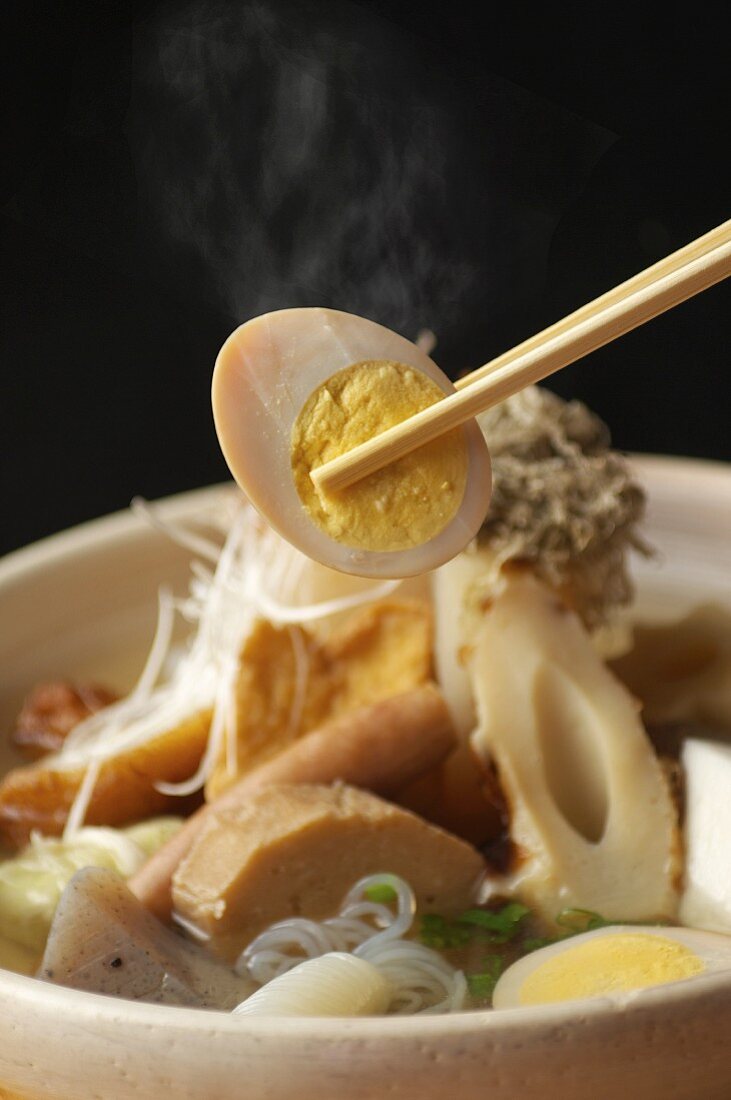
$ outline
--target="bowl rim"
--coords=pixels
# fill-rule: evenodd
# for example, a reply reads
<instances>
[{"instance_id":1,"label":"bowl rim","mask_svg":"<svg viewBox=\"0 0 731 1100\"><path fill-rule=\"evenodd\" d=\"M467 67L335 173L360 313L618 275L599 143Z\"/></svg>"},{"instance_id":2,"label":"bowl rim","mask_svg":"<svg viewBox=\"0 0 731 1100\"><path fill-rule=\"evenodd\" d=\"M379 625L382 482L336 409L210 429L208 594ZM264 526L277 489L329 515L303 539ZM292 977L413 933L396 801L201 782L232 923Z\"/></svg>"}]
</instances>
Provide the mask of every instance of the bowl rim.
<instances>
[{"instance_id":1,"label":"bowl rim","mask_svg":"<svg viewBox=\"0 0 731 1100\"><path fill-rule=\"evenodd\" d=\"M65 528L0 556L0 587L15 580L18 575L28 570L62 561L93 546L106 545L120 538L151 530L141 517L135 514L127 507ZM680 474L683 478L706 482L713 480L731 495L731 462L710 459L650 453L630 452L625 455L641 478L663 481ZM234 481L230 480L149 500L165 519L188 518L192 508L212 508L218 499L224 499L239 490Z\"/></svg>"},{"instance_id":2,"label":"bowl rim","mask_svg":"<svg viewBox=\"0 0 731 1100\"><path fill-rule=\"evenodd\" d=\"M0 970L0 997L8 1003L22 1003L59 1014L73 1012L76 1024L115 1024L122 1018L125 1024L145 1030L193 1031L200 1034L240 1035L244 1032L263 1039L280 1037L284 1026L289 1037L299 1040L337 1041L357 1031L358 1037L367 1040L406 1037L424 1039L482 1034L494 1041L519 1026L527 1031L543 1031L547 1024L558 1028L578 1020L622 1018L631 1024L632 1017L643 1016L657 1004L689 1006L715 1001L720 992L731 994L731 971L721 971L645 989L614 998L604 997L511 1008L466 1010L450 1014L358 1017L243 1017L223 1011L136 1001L64 987L37 978Z\"/></svg>"},{"instance_id":3,"label":"bowl rim","mask_svg":"<svg viewBox=\"0 0 731 1100\"><path fill-rule=\"evenodd\" d=\"M631 993L621 998L597 998L518 1008L480 1009L440 1015L340 1018L322 1017L286 1018L286 1032L296 1038L338 1041L352 1034L381 1041L402 1036L445 1037L487 1032L494 1038L519 1026L527 1032L544 1029L547 1024L561 1027L579 1019L640 1015L658 1003L688 1005L714 998L721 990L731 994L731 971L720 971ZM240 1035L243 1031L263 1039L282 1035L281 1018L241 1018L226 1012L135 1001L77 990L0 968L0 999L8 1004L18 1001L47 1010L73 1011L76 1019L98 1025L123 1020L126 1026ZM0 558L0 590L36 570L63 563L80 554L101 550L130 538L154 531L143 519L126 508L51 535ZM696 483L711 481L731 498L731 463L699 458L634 453L627 456L642 479L649 483L674 481L678 476ZM163 518L174 521L211 508L237 490L234 482L225 482L164 497L154 503Z\"/></svg>"}]
</instances>

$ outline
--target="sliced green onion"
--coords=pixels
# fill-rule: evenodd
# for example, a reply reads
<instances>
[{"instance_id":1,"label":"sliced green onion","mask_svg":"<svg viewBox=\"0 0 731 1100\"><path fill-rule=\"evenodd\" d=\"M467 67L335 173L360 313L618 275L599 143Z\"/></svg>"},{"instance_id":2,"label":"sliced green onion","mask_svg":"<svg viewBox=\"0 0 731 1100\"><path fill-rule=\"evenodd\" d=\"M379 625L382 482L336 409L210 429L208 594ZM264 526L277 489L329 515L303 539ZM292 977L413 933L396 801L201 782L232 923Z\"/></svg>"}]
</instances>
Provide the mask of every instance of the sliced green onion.
<instances>
[{"instance_id":1,"label":"sliced green onion","mask_svg":"<svg viewBox=\"0 0 731 1100\"><path fill-rule=\"evenodd\" d=\"M448 919L438 914L427 914L422 917L420 932L420 939L428 946L445 949L462 946L475 938L487 939L491 943L498 944L505 943L514 938L518 931L520 923L531 911L525 906L516 902L511 902L496 911L475 908L463 912L453 919Z\"/></svg>"},{"instance_id":2,"label":"sliced green onion","mask_svg":"<svg viewBox=\"0 0 731 1100\"><path fill-rule=\"evenodd\" d=\"M468 942L471 936L471 930L457 925L438 914L424 914L421 919L420 938L425 945L435 948L447 949L461 946Z\"/></svg>"},{"instance_id":3,"label":"sliced green onion","mask_svg":"<svg viewBox=\"0 0 731 1100\"><path fill-rule=\"evenodd\" d=\"M467 983L471 995L476 998L487 999L492 996L495 986L504 966L504 960L499 956L489 956L483 960L484 971L467 976Z\"/></svg>"},{"instance_id":4,"label":"sliced green onion","mask_svg":"<svg viewBox=\"0 0 731 1100\"><path fill-rule=\"evenodd\" d=\"M519 923L529 914L530 910L525 906L516 902L510 902L498 911L493 911L481 909L472 909L464 912L457 917L457 921L461 924L471 925L497 934L505 941L513 937L517 933Z\"/></svg>"}]
</instances>

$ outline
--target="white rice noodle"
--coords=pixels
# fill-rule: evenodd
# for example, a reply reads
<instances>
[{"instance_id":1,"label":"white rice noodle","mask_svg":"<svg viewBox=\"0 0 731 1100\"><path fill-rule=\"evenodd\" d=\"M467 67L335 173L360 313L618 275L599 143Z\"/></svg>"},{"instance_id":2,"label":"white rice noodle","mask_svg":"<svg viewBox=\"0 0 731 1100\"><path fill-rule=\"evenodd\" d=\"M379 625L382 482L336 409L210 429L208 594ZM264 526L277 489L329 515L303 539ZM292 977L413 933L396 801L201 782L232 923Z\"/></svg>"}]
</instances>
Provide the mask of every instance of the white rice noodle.
<instances>
[{"instance_id":1,"label":"white rice noodle","mask_svg":"<svg viewBox=\"0 0 731 1100\"><path fill-rule=\"evenodd\" d=\"M339 915L321 922L300 918L293 918L276 923L253 940L241 955L236 965L237 971L250 977L264 987L308 961L333 953L349 953L375 967L387 980L391 989L388 1011L394 1014L421 1014L458 1011L464 1007L467 993L466 981L461 971L457 971L436 952L421 944L404 938L411 929L416 909L415 898L409 885L397 875L377 874L360 880L349 893ZM388 885L396 892L396 912L386 904L368 900L367 892L371 887Z\"/></svg>"}]
</instances>

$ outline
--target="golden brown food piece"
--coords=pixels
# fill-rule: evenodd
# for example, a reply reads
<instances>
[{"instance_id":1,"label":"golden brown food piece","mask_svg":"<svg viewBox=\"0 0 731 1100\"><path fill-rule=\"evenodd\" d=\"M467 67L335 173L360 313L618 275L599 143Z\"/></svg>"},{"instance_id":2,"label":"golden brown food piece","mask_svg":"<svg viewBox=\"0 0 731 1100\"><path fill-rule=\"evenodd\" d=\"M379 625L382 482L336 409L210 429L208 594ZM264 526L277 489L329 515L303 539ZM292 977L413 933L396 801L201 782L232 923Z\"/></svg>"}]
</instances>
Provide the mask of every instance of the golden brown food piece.
<instances>
[{"instance_id":1,"label":"golden brown food piece","mask_svg":"<svg viewBox=\"0 0 731 1100\"><path fill-rule=\"evenodd\" d=\"M493 768L486 761L478 759L469 745L461 745L436 767L398 792L397 802L442 828L466 840L483 851L492 845L506 830L506 811L499 780Z\"/></svg>"},{"instance_id":2,"label":"golden brown food piece","mask_svg":"<svg viewBox=\"0 0 731 1100\"><path fill-rule=\"evenodd\" d=\"M634 645L630 652L613 662L613 669L630 690L643 703L643 716L649 724L696 722L723 730L731 730L731 611L721 606L709 604L698 607L678 621L655 625L637 624L634 629Z\"/></svg>"},{"instance_id":3,"label":"golden brown food piece","mask_svg":"<svg viewBox=\"0 0 731 1100\"><path fill-rule=\"evenodd\" d=\"M159 780L177 782L187 778L195 771L206 745L210 720L210 712L202 712L150 742L114 756L102 764L85 819L88 825L122 825L147 817L168 812L185 813L185 802L178 797L161 794L153 785ZM9 771L0 784L0 841L17 848L27 844L32 829L48 835L60 835L84 774L83 768L61 769L58 756Z\"/></svg>"},{"instance_id":4,"label":"golden brown food piece","mask_svg":"<svg viewBox=\"0 0 731 1100\"><path fill-rule=\"evenodd\" d=\"M480 854L469 845L412 814L369 793L348 786L299 785L266 788L236 808L212 811L197 839L173 877L174 910L210 937L209 946L224 958L233 959L253 937L274 922L301 914L316 920L335 915L349 889L362 876L386 871L402 876L412 885L420 910L451 912L473 904L485 866Z\"/></svg>"},{"instance_id":5,"label":"golden brown food piece","mask_svg":"<svg viewBox=\"0 0 731 1100\"><path fill-rule=\"evenodd\" d=\"M73 683L65 681L53 681L38 685L25 700L17 720L11 739L15 746L32 759L36 759L49 753L58 751L73 728L86 718L117 700L118 696L106 687L91 683Z\"/></svg>"},{"instance_id":6,"label":"golden brown food piece","mask_svg":"<svg viewBox=\"0 0 731 1100\"><path fill-rule=\"evenodd\" d=\"M433 683L355 711L308 734L271 760L257 767L224 791L214 802L198 810L170 840L131 879L129 885L138 898L161 920L170 918L172 875L198 835L211 812L244 805L257 792L271 785L301 783L330 783L338 779L386 795L394 794L416 777L434 768L455 746L455 737L447 706Z\"/></svg>"},{"instance_id":7,"label":"golden brown food piece","mask_svg":"<svg viewBox=\"0 0 731 1100\"><path fill-rule=\"evenodd\" d=\"M239 776L283 750L297 738L346 713L427 683L432 677L432 618L427 604L418 600L382 600L356 612L341 627L324 639L300 627L278 627L263 619L257 623L242 649L236 695L237 774L229 774L222 759L206 785L206 798L211 801Z\"/></svg>"}]
</instances>

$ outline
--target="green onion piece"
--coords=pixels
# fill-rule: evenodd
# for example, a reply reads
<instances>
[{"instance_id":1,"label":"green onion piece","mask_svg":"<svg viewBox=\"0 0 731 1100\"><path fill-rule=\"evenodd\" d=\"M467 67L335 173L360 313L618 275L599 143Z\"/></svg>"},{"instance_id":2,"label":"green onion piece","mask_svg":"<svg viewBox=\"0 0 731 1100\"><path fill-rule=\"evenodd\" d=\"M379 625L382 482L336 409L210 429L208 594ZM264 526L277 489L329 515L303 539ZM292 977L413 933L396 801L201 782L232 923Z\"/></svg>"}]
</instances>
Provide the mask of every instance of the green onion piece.
<instances>
[{"instance_id":1,"label":"green onion piece","mask_svg":"<svg viewBox=\"0 0 731 1100\"><path fill-rule=\"evenodd\" d=\"M556 918L556 924L576 934L605 927L619 922L605 920L601 915L589 910L577 908L566 908L560 912Z\"/></svg>"},{"instance_id":2,"label":"green onion piece","mask_svg":"<svg viewBox=\"0 0 731 1100\"><path fill-rule=\"evenodd\" d=\"M487 999L492 996L495 986L504 966L504 960L498 956L489 956L483 961L484 971L467 976L467 982L470 993L474 998Z\"/></svg>"},{"instance_id":3,"label":"green onion piece","mask_svg":"<svg viewBox=\"0 0 731 1100\"><path fill-rule=\"evenodd\" d=\"M573 933L569 933L562 935L553 937L549 936L543 937L531 937L524 940L521 945L521 949L524 954L531 953L544 947L552 945L570 937Z\"/></svg>"},{"instance_id":4,"label":"green onion piece","mask_svg":"<svg viewBox=\"0 0 731 1100\"><path fill-rule=\"evenodd\" d=\"M458 923L470 925L496 933L502 936L504 940L512 938L515 934L521 921L529 914L530 910L525 906L516 902L510 902L498 911L475 909L467 910L457 917Z\"/></svg>"},{"instance_id":5,"label":"green onion piece","mask_svg":"<svg viewBox=\"0 0 731 1100\"><path fill-rule=\"evenodd\" d=\"M446 949L461 946L468 942L471 934L470 929L462 928L438 914L424 914L421 919L420 938L425 945L435 948Z\"/></svg>"},{"instance_id":6,"label":"green onion piece","mask_svg":"<svg viewBox=\"0 0 731 1100\"><path fill-rule=\"evenodd\" d=\"M364 892L368 900L375 903L386 904L391 904L397 900L397 894L395 889L388 883L376 883L367 887Z\"/></svg>"},{"instance_id":7,"label":"green onion piece","mask_svg":"<svg viewBox=\"0 0 731 1100\"><path fill-rule=\"evenodd\" d=\"M460 914L455 919L450 920L438 914L427 914L422 917L420 932L420 938L427 946L444 949L462 946L475 937L483 938L494 944L504 943L514 938L518 931L520 923L531 911L525 906L516 902L510 902L498 911L475 909L468 910Z\"/></svg>"}]
</instances>

